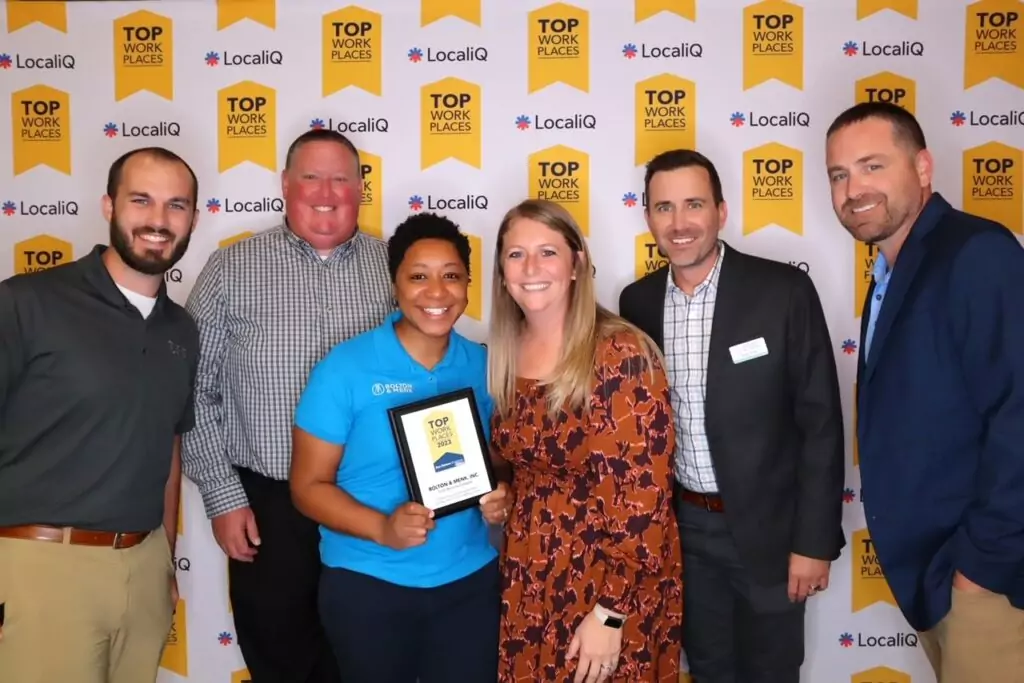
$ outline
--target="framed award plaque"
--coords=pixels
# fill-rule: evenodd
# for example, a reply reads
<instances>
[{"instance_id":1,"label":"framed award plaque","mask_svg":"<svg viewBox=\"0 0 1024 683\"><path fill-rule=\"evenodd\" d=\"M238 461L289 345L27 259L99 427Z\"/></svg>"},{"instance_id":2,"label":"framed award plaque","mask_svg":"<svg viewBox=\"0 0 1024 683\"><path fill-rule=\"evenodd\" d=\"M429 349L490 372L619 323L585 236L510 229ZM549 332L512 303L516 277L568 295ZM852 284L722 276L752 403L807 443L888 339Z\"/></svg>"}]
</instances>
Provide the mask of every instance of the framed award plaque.
<instances>
[{"instance_id":1,"label":"framed award plaque","mask_svg":"<svg viewBox=\"0 0 1024 683\"><path fill-rule=\"evenodd\" d=\"M496 488L496 482L491 461L489 445L477 407L474 390L467 388L389 409L389 419L404 472L411 499L434 511L435 519L478 505L480 497Z\"/></svg>"}]
</instances>

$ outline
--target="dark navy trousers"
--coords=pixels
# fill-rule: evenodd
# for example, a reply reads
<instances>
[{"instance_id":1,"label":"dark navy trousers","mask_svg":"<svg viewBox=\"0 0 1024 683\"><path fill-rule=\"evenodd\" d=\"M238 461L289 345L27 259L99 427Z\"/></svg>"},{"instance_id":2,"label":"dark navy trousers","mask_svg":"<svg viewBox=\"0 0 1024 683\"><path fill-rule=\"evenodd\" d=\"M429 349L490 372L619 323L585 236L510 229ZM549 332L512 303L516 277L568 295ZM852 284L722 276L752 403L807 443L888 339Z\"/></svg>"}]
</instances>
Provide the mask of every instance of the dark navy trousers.
<instances>
[{"instance_id":1,"label":"dark navy trousers","mask_svg":"<svg viewBox=\"0 0 1024 683\"><path fill-rule=\"evenodd\" d=\"M500 599L498 564L495 559L472 574L449 584L433 588L410 588L389 583L364 574L336 568L324 568L320 580L319 602L321 619L338 663L344 683L495 683L497 678Z\"/></svg>"}]
</instances>

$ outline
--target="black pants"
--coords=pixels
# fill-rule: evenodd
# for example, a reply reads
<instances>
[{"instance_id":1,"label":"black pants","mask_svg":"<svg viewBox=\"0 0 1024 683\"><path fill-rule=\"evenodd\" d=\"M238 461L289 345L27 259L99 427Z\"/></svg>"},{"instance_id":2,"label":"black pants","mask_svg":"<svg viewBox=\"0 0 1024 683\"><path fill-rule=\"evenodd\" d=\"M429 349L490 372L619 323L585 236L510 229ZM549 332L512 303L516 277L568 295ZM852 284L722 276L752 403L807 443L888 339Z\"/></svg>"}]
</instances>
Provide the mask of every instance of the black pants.
<instances>
[{"instance_id":1,"label":"black pants","mask_svg":"<svg viewBox=\"0 0 1024 683\"><path fill-rule=\"evenodd\" d=\"M497 680L500 595L497 560L464 578L443 586L427 589L398 586L363 574L335 568L325 568L321 579L320 602L321 615L337 657L342 674L347 683L493 683Z\"/></svg>"},{"instance_id":2,"label":"black pants","mask_svg":"<svg viewBox=\"0 0 1024 683\"><path fill-rule=\"evenodd\" d=\"M268 479L246 469L238 469L260 533L261 544L252 564L229 559L230 594L238 643L253 683L340 683L341 679L320 622L317 607L317 594L321 569L318 525L299 513L292 504L287 482Z\"/></svg>"},{"instance_id":3,"label":"black pants","mask_svg":"<svg viewBox=\"0 0 1024 683\"><path fill-rule=\"evenodd\" d=\"M687 661L694 683L799 683L804 654L804 628L805 602L791 603L788 597L788 583L766 587L753 583L741 564L727 525L727 512L711 512L677 498L677 514L684 553L684 644Z\"/></svg>"}]
</instances>

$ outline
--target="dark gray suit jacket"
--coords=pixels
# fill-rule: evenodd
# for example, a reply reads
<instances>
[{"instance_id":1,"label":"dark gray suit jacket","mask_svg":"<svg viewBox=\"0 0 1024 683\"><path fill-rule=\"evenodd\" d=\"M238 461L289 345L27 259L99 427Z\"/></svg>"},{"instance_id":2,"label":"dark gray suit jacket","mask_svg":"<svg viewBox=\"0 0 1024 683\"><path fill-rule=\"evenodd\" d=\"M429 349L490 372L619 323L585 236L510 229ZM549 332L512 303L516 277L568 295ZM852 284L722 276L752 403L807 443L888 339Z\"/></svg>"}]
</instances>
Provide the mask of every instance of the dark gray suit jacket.
<instances>
[{"instance_id":1,"label":"dark gray suit jacket","mask_svg":"<svg viewBox=\"0 0 1024 683\"><path fill-rule=\"evenodd\" d=\"M726 515L742 561L754 580L765 585L787 581L789 553L830 561L838 558L846 541L842 526L845 461L843 416L832 341L816 289L808 275L794 266L741 253L727 245L721 268L710 343L705 410L705 426ZM620 314L643 330L663 349L664 300L669 270L667 266L625 287L619 298ZM769 354L739 363L733 360L729 347L763 337Z\"/></svg>"}]
</instances>

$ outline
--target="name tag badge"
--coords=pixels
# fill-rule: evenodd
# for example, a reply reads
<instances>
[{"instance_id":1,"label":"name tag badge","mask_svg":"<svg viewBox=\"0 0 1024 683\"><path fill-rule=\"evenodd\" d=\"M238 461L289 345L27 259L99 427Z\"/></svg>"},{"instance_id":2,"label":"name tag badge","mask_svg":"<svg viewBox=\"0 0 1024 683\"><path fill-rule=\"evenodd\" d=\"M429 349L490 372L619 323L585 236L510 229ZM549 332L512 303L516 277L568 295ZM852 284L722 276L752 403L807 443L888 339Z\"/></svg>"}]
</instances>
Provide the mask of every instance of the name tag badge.
<instances>
[{"instance_id":1,"label":"name tag badge","mask_svg":"<svg viewBox=\"0 0 1024 683\"><path fill-rule=\"evenodd\" d=\"M729 348L730 354L734 363L737 364L768 355L768 349L765 341L763 337L735 345Z\"/></svg>"}]
</instances>

